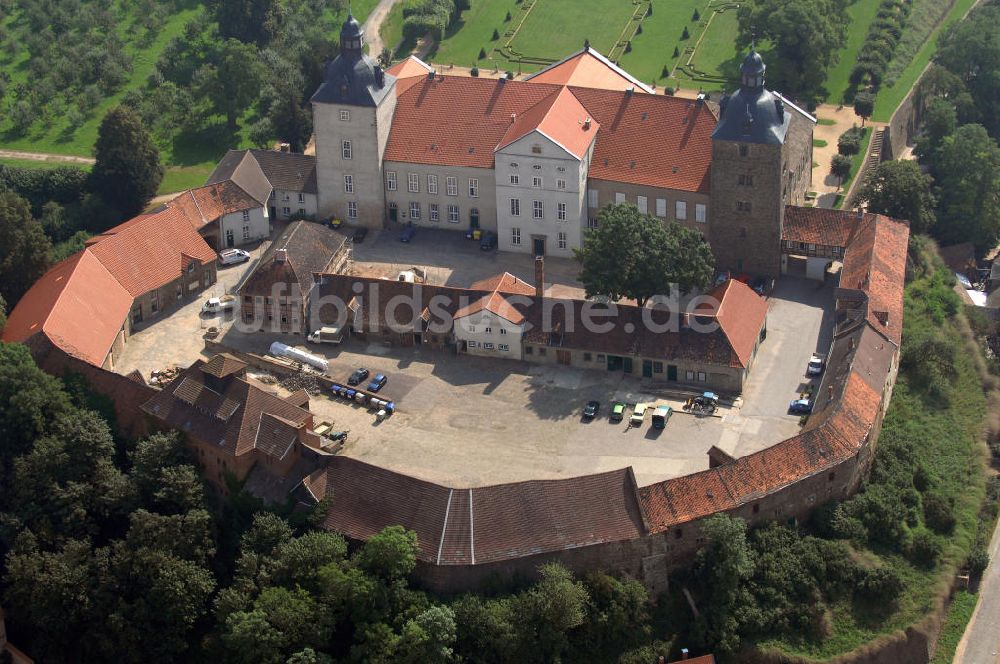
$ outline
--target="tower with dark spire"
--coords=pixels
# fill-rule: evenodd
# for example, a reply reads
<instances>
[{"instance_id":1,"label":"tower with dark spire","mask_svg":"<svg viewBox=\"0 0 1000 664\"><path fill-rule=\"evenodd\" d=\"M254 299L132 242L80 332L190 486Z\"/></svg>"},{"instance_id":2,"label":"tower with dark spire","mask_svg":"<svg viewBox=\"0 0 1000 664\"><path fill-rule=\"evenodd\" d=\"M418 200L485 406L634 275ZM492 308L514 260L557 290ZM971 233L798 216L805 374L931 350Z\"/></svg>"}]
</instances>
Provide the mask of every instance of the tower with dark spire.
<instances>
[{"instance_id":1,"label":"tower with dark spire","mask_svg":"<svg viewBox=\"0 0 1000 664\"><path fill-rule=\"evenodd\" d=\"M396 104L395 79L364 52L364 28L350 13L340 29L340 54L326 65L323 82L312 98L316 144L318 197L319 215L324 218L335 217L350 225L380 228L384 224L385 206L382 179L382 161Z\"/></svg>"},{"instance_id":2,"label":"tower with dark spire","mask_svg":"<svg viewBox=\"0 0 1000 664\"><path fill-rule=\"evenodd\" d=\"M802 203L811 182L812 166L812 133L815 119L783 98L765 87L766 63L754 47L740 64L740 88L720 100L719 121L713 133L713 151L711 179L710 239L719 269L755 275L777 276L782 271L781 236L785 205Z\"/></svg>"}]
</instances>

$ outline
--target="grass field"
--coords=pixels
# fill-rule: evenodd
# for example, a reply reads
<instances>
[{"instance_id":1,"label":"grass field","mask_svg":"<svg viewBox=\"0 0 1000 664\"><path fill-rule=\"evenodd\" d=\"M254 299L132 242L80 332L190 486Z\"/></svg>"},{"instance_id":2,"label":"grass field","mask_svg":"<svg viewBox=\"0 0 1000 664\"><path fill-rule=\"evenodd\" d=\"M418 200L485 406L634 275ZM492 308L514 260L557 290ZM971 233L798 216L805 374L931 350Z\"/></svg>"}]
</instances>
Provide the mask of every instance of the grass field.
<instances>
[{"instance_id":1,"label":"grass field","mask_svg":"<svg viewBox=\"0 0 1000 664\"><path fill-rule=\"evenodd\" d=\"M846 193L854 180L858 176L866 155L872 135L871 126L867 126L862 129L863 133L858 153L851 156L851 173L844 181L841 186L842 192ZM844 197L838 197L835 207L840 208L844 201Z\"/></svg>"},{"instance_id":2,"label":"grass field","mask_svg":"<svg viewBox=\"0 0 1000 664\"><path fill-rule=\"evenodd\" d=\"M828 69L827 76L824 86L827 91L826 99L829 103L838 104L843 103L845 94L851 87L849 78L855 64L858 51L864 42L870 25L874 19L881 0L857 0L846 9L850 22L846 43L837 53L838 57L837 63Z\"/></svg>"},{"instance_id":3,"label":"grass field","mask_svg":"<svg viewBox=\"0 0 1000 664\"><path fill-rule=\"evenodd\" d=\"M635 8L630 2L609 3L605 0L535 0L516 34L510 42L511 50L527 56L558 60L581 48L585 40L589 40L593 48L606 55L613 49ZM512 24L516 27L517 22L525 12L519 8L513 15ZM568 25L573 25L572 31L564 28Z\"/></svg>"},{"instance_id":4,"label":"grass field","mask_svg":"<svg viewBox=\"0 0 1000 664\"><path fill-rule=\"evenodd\" d=\"M35 170L50 169L61 167L70 167L82 170L89 170L90 166L86 164L74 163L67 163L48 161L40 161L24 159L4 158L0 158L0 164L11 167Z\"/></svg>"},{"instance_id":5,"label":"grass field","mask_svg":"<svg viewBox=\"0 0 1000 664\"><path fill-rule=\"evenodd\" d=\"M974 611L978 599L978 595L965 591L959 591L955 595L949 608L946 619L938 638L938 644L935 655L929 664L951 664L954 658L955 652Z\"/></svg>"}]
</instances>

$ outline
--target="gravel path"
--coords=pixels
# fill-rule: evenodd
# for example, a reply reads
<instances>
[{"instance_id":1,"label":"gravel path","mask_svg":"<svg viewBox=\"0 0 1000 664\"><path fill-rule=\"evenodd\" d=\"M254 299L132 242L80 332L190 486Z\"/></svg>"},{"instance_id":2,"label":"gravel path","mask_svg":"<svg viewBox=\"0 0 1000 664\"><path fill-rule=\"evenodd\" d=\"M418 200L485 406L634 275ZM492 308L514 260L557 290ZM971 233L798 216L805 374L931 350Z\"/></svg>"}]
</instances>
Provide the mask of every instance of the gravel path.
<instances>
[{"instance_id":1,"label":"gravel path","mask_svg":"<svg viewBox=\"0 0 1000 664\"><path fill-rule=\"evenodd\" d=\"M371 12L362 27L364 31L365 39L369 47L369 55L373 58L377 58L385 46L381 38L380 31L381 27L393 6L399 0L381 0L378 4Z\"/></svg>"},{"instance_id":2,"label":"gravel path","mask_svg":"<svg viewBox=\"0 0 1000 664\"><path fill-rule=\"evenodd\" d=\"M76 164L86 164L91 165L95 163L95 159L87 157L47 153L28 152L12 150L0 150L0 158L17 159L36 161Z\"/></svg>"}]
</instances>

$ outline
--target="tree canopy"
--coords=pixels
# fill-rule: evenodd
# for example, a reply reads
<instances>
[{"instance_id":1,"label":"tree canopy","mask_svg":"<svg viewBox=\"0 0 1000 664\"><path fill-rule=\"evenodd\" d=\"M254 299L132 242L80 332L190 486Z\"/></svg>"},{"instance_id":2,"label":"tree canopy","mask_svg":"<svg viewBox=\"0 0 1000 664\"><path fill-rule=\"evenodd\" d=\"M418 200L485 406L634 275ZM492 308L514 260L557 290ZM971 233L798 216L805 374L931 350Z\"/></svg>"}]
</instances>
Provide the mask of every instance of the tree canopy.
<instances>
[{"instance_id":1,"label":"tree canopy","mask_svg":"<svg viewBox=\"0 0 1000 664\"><path fill-rule=\"evenodd\" d=\"M95 150L96 162L91 172L90 183L91 189L100 195L104 201L116 208L123 218L130 218L140 213L155 195L164 175L164 169L160 162L159 153L141 119L135 112L122 106L110 110L100 125Z\"/></svg>"},{"instance_id":2,"label":"tree canopy","mask_svg":"<svg viewBox=\"0 0 1000 664\"><path fill-rule=\"evenodd\" d=\"M866 204L869 211L911 222L911 233L926 233L935 223L935 199L931 191L932 178L922 173L918 164L911 160L890 160L880 164L868 174L858 193L858 201Z\"/></svg>"},{"instance_id":3,"label":"tree canopy","mask_svg":"<svg viewBox=\"0 0 1000 664\"><path fill-rule=\"evenodd\" d=\"M683 293L709 285L714 271L714 260L708 244L699 232L640 212L636 206L629 204L607 205L599 213L598 226L585 234L582 248L574 253L582 268L580 276L588 297L599 295L608 297L615 301L624 298L634 299L641 307L653 295L669 295L675 286Z\"/></svg>"},{"instance_id":4,"label":"tree canopy","mask_svg":"<svg viewBox=\"0 0 1000 664\"><path fill-rule=\"evenodd\" d=\"M12 308L37 279L43 275L52 262L52 244L40 223L32 217L26 200L9 191L0 191L0 295Z\"/></svg>"},{"instance_id":5,"label":"tree canopy","mask_svg":"<svg viewBox=\"0 0 1000 664\"><path fill-rule=\"evenodd\" d=\"M938 218L934 233L946 244L972 241L981 252L994 247L1000 238L1000 148L982 125L969 124L958 128L952 135L944 139L934 166L939 201Z\"/></svg>"},{"instance_id":6,"label":"tree canopy","mask_svg":"<svg viewBox=\"0 0 1000 664\"><path fill-rule=\"evenodd\" d=\"M987 3L972 10L966 19L954 23L946 29L939 39L936 62L956 75L966 86L973 99L982 123L993 137L1000 139L1000 82L1000 41L996 37L1000 32L1000 7L995 3Z\"/></svg>"},{"instance_id":7,"label":"tree canopy","mask_svg":"<svg viewBox=\"0 0 1000 664\"><path fill-rule=\"evenodd\" d=\"M232 38L261 47L268 45L275 37L279 30L284 14L283 3L279 0L210 0L208 6L218 24L222 37L228 39Z\"/></svg>"}]
</instances>

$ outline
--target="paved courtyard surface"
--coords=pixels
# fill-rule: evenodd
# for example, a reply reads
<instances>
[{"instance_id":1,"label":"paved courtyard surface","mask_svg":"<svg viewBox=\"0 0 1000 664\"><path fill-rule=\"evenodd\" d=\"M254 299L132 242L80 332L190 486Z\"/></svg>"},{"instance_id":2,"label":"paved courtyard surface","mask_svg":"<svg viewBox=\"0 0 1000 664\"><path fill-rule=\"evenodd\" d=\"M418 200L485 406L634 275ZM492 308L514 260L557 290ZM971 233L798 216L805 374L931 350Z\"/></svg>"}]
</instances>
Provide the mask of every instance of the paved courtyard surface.
<instances>
[{"instance_id":1,"label":"paved courtyard surface","mask_svg":"<svg viewBox=\"0 0 1000 664\"><path fill-rule=\"evenodd\" d=\"M420 228L411 243L399 242L398 232L391 229L370 233L363 243L353 246L353 274L395 279L400 271L418 267L425 270L427 283L466 288L476 281L507 271L530 283L534 283L534 257L528 254L500 253L496 251L485 252L480 250L479 242L465 239L464 233L454 231ZM548 256L545 261L546 295L557 297L584 297L584 292L577 279L580 267L576 260Z\"/></svg>"},{"instance_id":2,"label":"paved courtyard surface","mask_svg":"<svg viewBox=\"0 0 1000 664\"><path fill-rule=\"evenodd\" d=\"M274 339L305 348L330 360L329 375L342 381L358 366L390 376L383 394L397 404L398 412L380 424L366 408L324 395L312 398L310 408L320 420L351 431L343 454L435 482L463 488L530 479L562 478L633 466L640 486L708 468L707 451L713 444L738 457L772 445L798 432L798 417L787 415L787 404L807 382L804 372L810 353L828 347L829 314L826 305L832 302L832 291L807 280L789 279L780 282L770 302L768 336L759 353L741 408L721 410L721 417L699 418L681 411L682 401L671 386L614 373L458 356L448 351L395 348L348 339L342 346L303 344L301 337L241 333L231 328L222 339L225 346L263 354ZM653 431L649 411L639 429L607 421L611 402L617 400L632 404L673 405L675 412L664 431ZM583 404L592 398L602 403L600 415L589 423L580 416Z\"/></svg>"}]
</instances>

